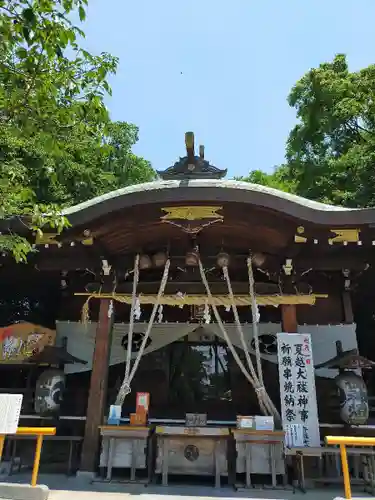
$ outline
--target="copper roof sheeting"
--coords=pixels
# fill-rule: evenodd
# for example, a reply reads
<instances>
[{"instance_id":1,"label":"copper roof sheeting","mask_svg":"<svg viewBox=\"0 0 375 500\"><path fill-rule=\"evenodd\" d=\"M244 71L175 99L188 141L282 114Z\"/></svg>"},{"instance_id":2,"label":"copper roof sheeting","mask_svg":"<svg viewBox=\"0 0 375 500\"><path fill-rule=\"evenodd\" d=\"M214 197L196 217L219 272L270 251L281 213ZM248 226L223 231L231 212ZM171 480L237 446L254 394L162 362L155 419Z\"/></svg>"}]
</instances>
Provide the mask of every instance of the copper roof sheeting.
<instances>
[{"instance_id":1,"label":"copper roof sheeting","mask_svg":"<svg viewBox=\"0 0 375 500\"><path fill-rule=\"evenodd\" d=\"M372 361L360 355L359 354L357 349L353 349L345 352L340 353L336 356L325 362L315 366L315 369L324 368L341 370L339 369L371 369L375 366L375 362Z\"/></svg>"},{"instance_id":2,"label":"copper roof sheeting","mask_svg":"<svg viewBox=\"0 0 375 500\"><path fill-rule=\"evenodd\" d=\"M126 187L92 199L67 209L63 212L73 225L83 224L93 219L114 211L127 207L151 203L204 202L212 201L216 203L225 202L237 202L271 209L304 220L327 225L369 224L375 222L375 209L353 209L329 205L313 201L288 193L271 188L240 181L228 180L205 179L199 180L194 179L183 181L173 180L152 182Z\"/></svg>"}]
</instances>

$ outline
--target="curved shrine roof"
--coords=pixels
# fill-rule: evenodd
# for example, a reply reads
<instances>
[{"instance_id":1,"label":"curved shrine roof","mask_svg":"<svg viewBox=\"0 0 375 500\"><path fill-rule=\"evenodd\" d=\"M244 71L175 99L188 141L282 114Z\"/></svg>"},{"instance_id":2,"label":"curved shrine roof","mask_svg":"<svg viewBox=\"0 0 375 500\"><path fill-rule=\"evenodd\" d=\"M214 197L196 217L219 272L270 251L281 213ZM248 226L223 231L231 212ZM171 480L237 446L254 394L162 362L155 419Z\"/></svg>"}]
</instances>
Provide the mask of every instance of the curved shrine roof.
<instances>
[{"instance_id":1,"label":"curved shrine roof","mask_svg":"<svg viewBox=\"0 0 375 500\"><path fill-rule=\"evenodd\" d=\"M268 187L235 180L202 179L180 180L162 180L125 187L76 205L63 211L73 226L85 224L95 219L116 211L141 205L160 203L239 203L267 209L315 224L330 225L366 225L375 223L375 209L353 209L325 204L313 201Z\"/></svg>"},{"instance_id":2,"label":"curved shrine roof","mask_svg":"<svg viewBox=\"0 0 375 500\"><path fill-rule=\"evenodd\" d=\"M133 264L134 253L141 251L153 256L166 249L174 255L174 263L185 262L186 253L197 239L202 252L215 266L218 253L224 249L240 259L250 251L267 255L267 269L279 269L284 258L298 260L298 266L305 271L319 265L321 269L365 269L373 259L373 248L375 244L375 208L353 209L334 206L313 201L268 187L235 180L224 180L226 170L217 168L204 159L204 147L200 145L198 157L194 152L194 135L190 131L185 135L186 155L163 172L159 172L160 179L152 182L125 187L68 208L62 212L69 220L71 226L61 234L49 233L37 236L17 217L0 221L0 229L33 237L38 250L35 260L46 269L85 269L100 263L103 256L111 256L124 269Z\"/></svg>"}]
</instances>

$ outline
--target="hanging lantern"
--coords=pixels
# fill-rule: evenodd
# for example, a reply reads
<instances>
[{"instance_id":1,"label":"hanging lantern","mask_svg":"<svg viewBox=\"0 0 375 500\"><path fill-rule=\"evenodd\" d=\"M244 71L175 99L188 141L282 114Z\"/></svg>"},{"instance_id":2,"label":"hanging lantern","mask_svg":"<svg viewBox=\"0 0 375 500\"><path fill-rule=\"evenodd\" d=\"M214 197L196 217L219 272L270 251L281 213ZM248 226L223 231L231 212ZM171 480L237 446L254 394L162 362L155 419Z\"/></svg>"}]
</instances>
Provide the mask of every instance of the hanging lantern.
<instances>
[{"instance_id":1,"label":"hanging lantern","mask_svg":"<svg viewBox=\"0 0 375 500\"><path fill-rule=\"evenodd\" d=\"M343 352L342 341L336 341L336 351L337 353L335 357L325 362L315 366L316 369L322 368L326 368L339 370L339 374L335 379L336 386L338 390L340 402L340 417L342 421L349 425L362 425L366 423L369 417L369 408L367 388L362 376L352 371L356 369L360 370L371 369L375 366L374 362L360 355L357 349Z\"/></svg>"},{"instance_id":2,"label":"hanging lantern","mask_svg":"<svg viewBox=\"0 0 375 500\"><path fill-rule=\"evenodd\" d=\"M38 377L36 384L34 404L36 414L46 416L58 413L62 402L65 389L65 376L63 371L54 369L47 369Z\"/></svg>"},{"instance_id":3,"label":"hanging lantern","mask_svg":"<svg viewBox=\"0 0 375 500\"><path fill-rule=\"evenodd\" d=\"M230 258L229 254L225 252L220 252L217 257L217 264L220 268L227 267L229 266Z\"/></svg>"},{"instance_id":4,"label":"hanging lantern","mask_svg":"<svg viewBox=\"0 0 375 500\"><path fill-rule=\"evenodd\" d=\"M363 378L352 371L345 371L336 377L335 382L339 390L340 404L340 417L342 421L350 425L362 425L366 424L369 417L369 409L367 388Z\"/></svg>"}]
</instances>

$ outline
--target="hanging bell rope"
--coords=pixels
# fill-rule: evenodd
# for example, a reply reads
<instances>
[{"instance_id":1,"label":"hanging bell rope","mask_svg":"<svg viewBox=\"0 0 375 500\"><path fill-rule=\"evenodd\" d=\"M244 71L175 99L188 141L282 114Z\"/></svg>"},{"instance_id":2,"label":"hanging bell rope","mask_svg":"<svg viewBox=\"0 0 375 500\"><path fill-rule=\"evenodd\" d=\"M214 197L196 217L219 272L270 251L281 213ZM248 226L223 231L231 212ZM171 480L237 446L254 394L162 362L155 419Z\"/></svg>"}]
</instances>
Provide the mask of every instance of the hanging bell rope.
<instances>
[{"instance_id":1,"label":"hanging bell rope","mask_svg":"<svg viewBox=\"0 0 375 500\"><path fill-rule=\"evenodd\" d=\"M130 392L129 376L130 370L132 351L132 344L134 325L136 302L137 304L137 287L139 279L139 263L140 257L138 253L135 258L134 265L133 279L132 296L130 315L129 322L128 332L127 347L127 352L125 366L125 371L124 378L119 390L116 400L116 405L122 405L126 397Z\"/></svg>"},{"instance_id":2,"label":"hanging bell rope","mask_svg":"<svg viewBox=\"0 0 375 500\"><path fill-rule=\"evenodd\" d=\"M251 376L247 371L236 351L233 344L230 339L222 321L219 313L217 307L213 301L213 296L210 289L208 282L206 278L203 266L199 258L198 263L202 281L205 287L208 298L215 316L217 322L221 332L224 338L227 343L230 350L240 369L248 381L253 385L255 383Z\"/></svg>"},{"instance_id":3,"label":"hanging bell rope","mask_svg":"<svg viewBox=\"0 0 375 500\"><path fill-rule=\"evenodd\" d=\"M137 301L137 287L139 280L139 266L140 256L138 253L135 258L134 267L133 280L132 297L131 310L130 315L128 332L127 351L124 380L128 381L129 379L132 351L133 334L135 318L135 312Z\"/></svg>"},{"instance_id":4,"label":"hanging bell rope","mask_svg":"<svg viewBox=\"0 0 375 500\"><path fill-rule=\"evenodd\" d=\"M250 255L247 260L248 275L249 285L249 293L251 300L252 323L253 325L253 333L256 355L257 369L259 381L261 385L264 385L263 378L262 362L261 360L259 343L258 320L259 322L258 313L258 307L256 299L255 288L255 284L252 266L252 259Z\"/></svg>"},{"instance_id":5,"label":"hanging bell rope","mask_svg":"<svg viewBox=\"0 0 375 500\"><path fill-rule=\"evenodd\" d=\"M261 375L257 375L249 353L239 316L236 304L235 304L233 291L227 266L223 266L223 273L227 284L229 296L232 303L232 308L236 326L241 342L243 348L245 352L245 357L253 379L256 384L255 388L261 410L265 415L270 414L274 416L276 421L281 419L275 406L269 396L264 386L261 363L261 358L259 348L259 341L258 344L258 349L256 349L256 360L258 368L260 371ZM256 318L257 307L256 300L254 305L254 297L252 298L253 304L253 310L255 311L255 315L253 315L253 322ZM252 292L254 296L254 287L252 287ZM255 332L257 336L257 329ZM255 322L253 326L254 329Z\"/></svg>"},{"instance_id":6,"label":"hanging bell rope","mask_svg":"<svg viewBox=\"0 0 375 500\"><path fill-rule=\"evenodd\" d=\"M168 280L170 264L170 260L168 259L165 264L163 275L160 285L156 300L153 307L149 322L138 353L134 362L132 369L130 371L131 359L131 353L132 348L129 337L128 341L127 356L127 361L124 378L118 393L115 404L122 407L126 397L131 391L130 385L136 373L140 361L145 349L157 312L162 297ZM136 279L134 270L133 292L131 314L130 322L133 318L133 326L134 324L134 313L136 301L136 286L134 286L135 280L140 278L138 275ZM129 326L129 333L130 331L130 324ZM139 258L137 262L139 263Z\"/></svg>"},{"instance_id":7,"label":"hanging bell rope","mask_svg":"<svg viewBox=\"0 0 375 500\"><path fill-rule=\"evenodd\" d=\"M227 285L229 298L230 298L232 311L234 316L236 328L237 329L242 346L249 369L253 379L255 380L257 377L257 375L252 362L249 352L248 346L246 342L244 333L241 325L237 307L234 301L234 296L227 265L222 268L225 281Z\"/></svg>"},{"instance_id":8,"label":"hanging bell rope","mask_svg":"<svg viewBox=\"0 0 375 500\"><path fill-rule=\"evenodd\" d=\"M200 257L198 261L201 278L206 290L207 295L211 304L216 320L221 331L235 360L241 371L249 382L253 386L257 396L261 410L265 415L269 414L273 415L276 421L279 422L280 418L279 414L275 406L274 406L267 393L264 386L261 385L254 369L250 356L249 357L250 361L249 366L251 373L247 371L233 345L222 321L217 308L213 301L213 297L205 274L202 262L201 262ZM242 332L241 336L245 345L245 356L248 349ZM237 325L239 324L239 334L242 329L237 312L237 316L238 320ZM228 279L230 275L227 273Z\"/></svg>"},{"instance_id":9,"label":"hanging bell rope","mask_svg":"<svg viewBox=\"0 0 375 500\"><path fill-rule=\"evenodd\" d=\"M144 351L155 320L156 315L160 304L161 298L163 296L168 279L169 274L170 262L169 258L166 262L163 275L159 289L156 302L153 307L148 326L141 344L137 357L135 361L129 377L129 383L131 383L134 377L140 361Z\"/></svg>"}]
</instances>

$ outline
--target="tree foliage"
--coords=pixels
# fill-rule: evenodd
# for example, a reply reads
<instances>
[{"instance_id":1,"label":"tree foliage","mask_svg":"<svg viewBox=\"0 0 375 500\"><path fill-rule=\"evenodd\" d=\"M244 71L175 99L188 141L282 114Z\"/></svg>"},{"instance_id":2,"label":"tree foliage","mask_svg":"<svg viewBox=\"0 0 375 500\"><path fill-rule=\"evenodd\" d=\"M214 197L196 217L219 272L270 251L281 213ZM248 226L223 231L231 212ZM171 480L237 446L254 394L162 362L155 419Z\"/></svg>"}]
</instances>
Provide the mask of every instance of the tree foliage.
<instances>
[{"instance_id":1,"label":"tree foliage","mask_svg":"<svg viewBox=\"0 0 375 500\"><path fill-rule=\"evenodd\" d=\"M71 22L73 11L78 11L80 19L84 20L87 0L0 0L0 217L4 219L11 215L28 216L30 227L39 230L47 224L61 231L69 222L59 215L62 206L77 203L128 183L150 180L154 174L148 162L132 154L131 148L137 139L137 127L121 122L111 123L104 101L105 95L111 93L107 78L116 71L118 59L106 53L95 56L83 49L78 42L85 34ZM0 250L13 253L17 260L24 260L31 248L26 239L6 234L0 237Z\"/></svg>"},{"instance_id":2,"label":"tree foliage","mask_svg":"<svg viewBox=\"0 0 375 500\"><path fill-rule=\"evenodd\" d=\"M289 135L286 148L286 163L275 170L275 173L264 177L251 174L251 177L269 185L280 182L282 189L293 191L300 195L308 198L349 207L362 207L375 206L375 64L356 72L350 72L344 55L337 55L332 62L322 64L306 73L294 86L288 98L290 105L296 109L298 122Z\"/></svg>"},{"instance_id":3,"label":"tree foliage","mask_svg":"<svg viewBox=\"0 0 375 500\"><path fill-rule=\"evenodd\" d=\"M295 188L292 182L287 179L286 174L282 167L276 167L273 173L268 174L260 170L255 170L250 172L248 176L244 177L239 177L236 179L251 183L265 186L287 192L294 192Z\"/></svg>"}]
</instances>

